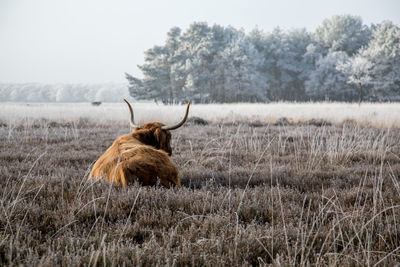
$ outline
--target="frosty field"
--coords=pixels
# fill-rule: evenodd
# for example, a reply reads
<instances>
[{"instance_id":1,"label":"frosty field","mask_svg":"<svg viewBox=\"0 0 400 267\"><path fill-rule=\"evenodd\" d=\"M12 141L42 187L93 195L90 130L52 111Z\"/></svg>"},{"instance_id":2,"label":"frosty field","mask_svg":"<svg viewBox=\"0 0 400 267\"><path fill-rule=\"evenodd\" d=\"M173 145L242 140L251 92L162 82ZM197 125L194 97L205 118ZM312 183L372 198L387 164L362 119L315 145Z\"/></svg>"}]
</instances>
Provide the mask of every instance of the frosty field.
<instances>
[{"instance_id":1,"label":"frosty field","mask_svg":"<svg viewBox=\"0 0 400 267\"><path fill-rule=\"evenodd\" d=\"M358 105L338 103L296 104L289 103L218 105L193 105L189 114L208 120L210 125L197 125L192 121L172 133L173 159L178 166L183 188L170 190L159 187L142 187L135 185L125 188L117 188L101 182L91 183L86 178L93 163L118 136L129 132L128 111L123 103L105 104L95 107L87 103L73 104L30 104L0 103L0 265L61 266L140 265L202 266L295 265L392 266L400 263L400 133L400 104L366 104ZM171 123L182 117L185 107L132 103L138 123L154 120Z\"/></svg>"},{"instance_id":2,"label":"frosty field","mask_svg":"<svg viewBox=\"0 0 400 267\"><path fill-rule=\"evenodd\" d=\"M273 123L284 117L293 123L305 123L311 120L322 120L337 125L348 122L364 126L383 127L383 128L400 127L400 103L364 103L360 105L348 103L286 103L252 104L242 103L244 104L216 104L206 105L196 104L191 106L190 116L197 116L214 123L227 122L246 122ZM125 104L121 99L121 103L104 103L99 106L93 106L88 103L31 103L27 104L17 103L0 103L0 120L4 122L24 121L28 123L34 119L43 118L60 121L72 121L80 119L95 119L98 123L117 122L125 125L128 117L128 110ZM180 119L185 107L177 105L172 106L158 105L151 103L133 103L136 122L141 124L155 120L167 123L172 123Z\"/></svg>"}]
</instances>

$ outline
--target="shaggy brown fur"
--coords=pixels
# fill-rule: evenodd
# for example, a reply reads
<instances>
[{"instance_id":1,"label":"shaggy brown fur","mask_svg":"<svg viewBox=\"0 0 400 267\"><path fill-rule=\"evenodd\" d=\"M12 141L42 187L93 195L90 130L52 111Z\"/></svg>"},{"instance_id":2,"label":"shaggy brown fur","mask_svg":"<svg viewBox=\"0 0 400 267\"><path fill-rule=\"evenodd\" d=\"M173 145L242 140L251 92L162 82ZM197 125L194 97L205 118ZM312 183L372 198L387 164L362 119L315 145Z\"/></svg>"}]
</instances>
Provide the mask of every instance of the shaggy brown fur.
<instances>
[{"instance_id":1,"label":"shaggy brown fur","mask_svg":"<svg viewBox=\"0 0 400 267\"><path fill-rule=\"evenodd\" d=\"M168 189L171 185L181 187L177 166L172 161L168 156L172 154L171 144L171 135L170 131L161 129L164 124L156 122L146 124L142 127L135 128L132 133L121 136L114 141L114 142L100 158L96 161L90 174L90 178L95 179L104 178L108 181L112 182L116 185L125 186L133 183L136 181L143 185L155 185L158 181Z\"/></svg>"}]
</instances>

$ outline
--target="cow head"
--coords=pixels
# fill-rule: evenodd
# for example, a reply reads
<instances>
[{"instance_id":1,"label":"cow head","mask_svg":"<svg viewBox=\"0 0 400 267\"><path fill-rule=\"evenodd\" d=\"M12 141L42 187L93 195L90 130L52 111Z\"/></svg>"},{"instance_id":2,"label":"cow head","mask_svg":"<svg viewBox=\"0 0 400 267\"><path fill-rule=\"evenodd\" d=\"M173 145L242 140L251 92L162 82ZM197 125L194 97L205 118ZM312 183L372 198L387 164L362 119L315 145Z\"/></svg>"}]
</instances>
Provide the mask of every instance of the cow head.
<instances>
[{"instance_id":1,"label":"cow head","mask_svg":"<svg viewBox=\"0 0 400 267\"><path fill-rule=\"evenodd\" d=\"M142 126L136 125L134 122L134 114L131 106L128 101L124 99L128 106L130 111L130 124L133 129L132 133L136 139L144 144L149 145L162 150L166 152L170 155L172 154L171 141L171 135L170 131L178 128L182 126L185 122L188 116L190 102L188 102L185 115L183 119L178 123L174 125L170 126L165 125L159 122L155 122L147 123Z\"/></svg>"}]
</instances>

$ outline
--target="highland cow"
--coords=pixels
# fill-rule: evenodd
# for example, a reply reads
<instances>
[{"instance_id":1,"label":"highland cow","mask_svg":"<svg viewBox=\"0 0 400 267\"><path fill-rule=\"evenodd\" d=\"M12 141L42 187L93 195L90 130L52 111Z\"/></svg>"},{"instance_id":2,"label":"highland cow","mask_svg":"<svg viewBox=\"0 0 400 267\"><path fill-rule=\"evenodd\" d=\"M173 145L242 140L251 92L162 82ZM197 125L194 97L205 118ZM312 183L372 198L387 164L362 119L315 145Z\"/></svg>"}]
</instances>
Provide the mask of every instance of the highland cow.
<instances>
[{"instance_id":1,"label":"highland cow","mask_svg":"<svg viewBox=\"0 0 400 267\"><path fill-rule=\"evenodd\" d=\"M95 163L90 174L89 178L94 179L105 179L115 185L124 186L134 183L136 181L143 185L154 185L159 183L167 188L174 186L181 187L180 180L178 174L178 169L174 162L168 157L172 155L171 142L171 135L170 131L181 127L185 122L188 116L190 101L187 105L185 116L180 122L172 126L167 126L158 122L147 123L143 126L139 126L134 123L134 117L132 108L128 101L124 99L129 108L130 114L130 123L133 130L131 133L118 137L99 159Z\"/></svg>"}]
</instances>

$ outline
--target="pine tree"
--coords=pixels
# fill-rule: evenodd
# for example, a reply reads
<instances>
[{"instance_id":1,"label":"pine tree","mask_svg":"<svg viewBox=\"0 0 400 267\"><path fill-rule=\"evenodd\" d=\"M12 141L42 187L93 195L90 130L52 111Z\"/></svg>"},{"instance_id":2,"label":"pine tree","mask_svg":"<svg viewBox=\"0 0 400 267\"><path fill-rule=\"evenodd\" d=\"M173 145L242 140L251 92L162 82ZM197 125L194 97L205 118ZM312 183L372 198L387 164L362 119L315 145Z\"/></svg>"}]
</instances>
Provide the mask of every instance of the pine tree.
<instances>
[{"instance_id":1,"label":"pine tree","mask_svg":"<svg viewBox=\"0 0 400 267\"><path fill-rule=\"evenodd\" d=\"M371 77L369 82L373 88L370 98L382 101L400 101L400 28L392 23L390 22L385 22L377 26L372 35L372 38L368 46L359 53L367 59L371 67L369 74Z\"/></svg>"},{"instance_id":2,"label":"pine tree","mask_svg":"<svg viewBox=\"0 0 400 267\"><path fill-rule=\"evenodd\" d=\"M130 95L136 99L137 100L144 100L151 99L151 95L148 93L143 85L143 84L142 80L138 79L127 73L125 73L126 79L127 79L129 84L128 88Z\"/></svg>"},{"instance_id":3,"label":"pine tree","mask_svg":"<svg viewBox=\"0 0 400 267\"><path fill-rule=\"evenodd\" d=\"M246 101L253 102L265 101L268 99L264 96L262 87L266 85L262 77L257 70L257 62L260 57L260 55L246 36L242 36L230 43L230 44L221 54L220 68L223 69L224 81L224 87L226 92L224 102L242 102Z\"/></svg>"},{"instance_id":4,"label":"pine tree","mask_svg":"<svg viewBox=\"0 0 400 267\"><path fill-rule=\"evenodd\" d=\"M347 84L348 76L343 72L338 70L337 66L341 65L349 59L345 52L330 52L327 56L320 58L316 63L316 68L310 75L305 84L307 94L314 100L325 100L348 101L355 99L355 91L351 84Z\"/></svg>"},{"instance_id":5,"label":"pine tree","mask_svg":"<svg viewBox=\"0 0 400 267\"><path fill-rule=\"evenodd\" d=\"M338 51L342 51L351 56L357 52L362 47L368 44L370 37L370 29L365 25L363 23L361 18L357 16L345 15L336 15L329 19L325 19L322 23L323 24L316 29L314 36L316 42L324 51L324 56L329 52Z\"/></svg>"},{"instance_id":6,"label":"pine tree","mask_svg":"<svg viewBox=\"0 0 400 267\"><path fill-rule=\"evenodd\" d=\"M304 29L294 30L286 33L277 28L271 34L265 34L257 30L250 33L250 39L253 45L262 56L263 60L259 62L257 69L264 77L266 85L264 88L264 95L273 100L305 100L304 82L308 76L308 71L311 67L310 63L304 59L304 55L307 51L307 47L311 41L311 36Z\"/></svg>"}]
</instances>

